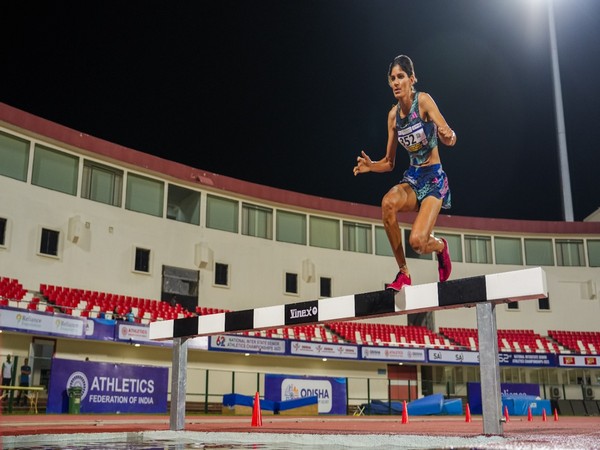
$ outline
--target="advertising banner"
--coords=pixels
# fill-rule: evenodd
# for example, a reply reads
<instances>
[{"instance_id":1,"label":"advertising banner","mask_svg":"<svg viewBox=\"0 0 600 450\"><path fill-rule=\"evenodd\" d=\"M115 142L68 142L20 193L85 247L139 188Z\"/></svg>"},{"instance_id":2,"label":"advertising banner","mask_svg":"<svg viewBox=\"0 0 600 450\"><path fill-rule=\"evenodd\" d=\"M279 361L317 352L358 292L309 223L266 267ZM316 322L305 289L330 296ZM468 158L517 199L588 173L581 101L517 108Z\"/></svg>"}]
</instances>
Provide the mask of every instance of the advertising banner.
<instances>
[{"instance_id":1,"label":"advertising banner","mask_svg":"<svg viewBox=\"0 0 600 450\"><path fill-rule=\"evenodd\" d=\"M83 361L54 358L52 362L48 394L47 413L65 413L69 411L69 388L81 387L80 413L167 413L168 368L149 366Z\"/></svg>"},{"instance_id":2,"label":"advertising banner","mask_svg":"<svg viewBox=\"0 0 600 450\"><path fill-rule=\"evenodd\" d=\"M551 367L556 366L557 362L556 355L540 353L499 353L498 358L499 365L506 366L512 366ZM448 350L434 349L429 349L427 353L427 358L430 363L466 365L479 365L479 352L473 351Z\"/></svg>"},{"instance_id":3,"label":"advertising banner","mask_svg":"<svg viewBox=\"0 0 600 450\"><path fill-rule=\"evenodd\" d=\"M115 340L120 341L125 341L135 343L141 343L160 346L172 346L172 340L156 341L149 339L149 326L135 323L117 321L116 327Z\"/></svg>"},{"instance_id":4,"label":"advertising banner","mask_svg":"<svg viewBox=\"0 0 600 450\"><path fill-rule=\"evenodd\" d=\"M274 401L284 401L308 397L317 396L318 400L318 410L319 414L328 414L345 415L347 412L347 392L346 379L329 377L281 375L275 374L265 374L265 398Z\"/></svg>"},{"instance_id":5,"label":"advertising banner","mask_svg":"<svg viewBox=\"0 0 600 450\"><path fill-rule=\"evenodd\" d=\"M86 338L94 340L104 340L115 341L115 335L116 321L114 320L93 318L87 320L86 327Z\"/></svg>"},{"instance_id":6,"label":"advertising banner","mask_svg":"<svg viewBox=\"0 0 600 450\"><path fill-rule=\"evenodd\" d=\"M402 361L425 362L425 349L409 348L387 347L371 347L363 346L361 353L362 359L390 361Z\"/></svg>"},{"instance_id":7,"label":"advertising banner","mask_svg":"<svg viewBox=\"0 0 600 450\"><path fill-rule=\"evenodd\" d=\"M516 397L521 396L525 397L527 396L540 397L540 386L537 384L509 383L501 383L501 393L502 397ZM467 385L467 395L471 414L482 414L482 403L481 384L477 382L469 382Z\"/></svg>"},{"instance_id":8,"label":"advertising banner","mask_svg":"<svg viewBox=\"0 0 600 450\"><path fill-rule=\"evenodd\" d=\"M427 356L429 362L434 363L450 364L471 365L479 365L479 353L471 351L458 351L450 350L428 349Z\"/></svg>"},{"instance_id":9,"label":"advertising banner","mask_svg":"<svg viewBox=\"0 0 600 450\"><path fill-rule=\"evenodd\" d=\"M339 358L348 359L358 359L358 346L320 342L292 341L290 345L290 354L295 355L321 357Z\"/></svg>"},{"instance_id":10,"label":"advertising banner","mask_svg":"<svg viewBox=\"0 0 600 450\"><path fill-rule=\"evenodd\" d=\"M558 360L559 366L564 367L577 367L600 368L600 356L596 355L589 356L579 355L559 355Z\"/></svg>"},{"instance_id":11,"label":"advertising banner","mask_svg":"<svg viewBox=\"0 0 600 450\"><path fill-rule=\"evenodd\" d=\"M74 338L85 338L85 325L86 319L73 317L67 315L57 314L49 314L40 312L36 312L20 309L2 308L0 311L0 328L30 333L52 335L69 337Z\"/></svg>"}]
</instances>

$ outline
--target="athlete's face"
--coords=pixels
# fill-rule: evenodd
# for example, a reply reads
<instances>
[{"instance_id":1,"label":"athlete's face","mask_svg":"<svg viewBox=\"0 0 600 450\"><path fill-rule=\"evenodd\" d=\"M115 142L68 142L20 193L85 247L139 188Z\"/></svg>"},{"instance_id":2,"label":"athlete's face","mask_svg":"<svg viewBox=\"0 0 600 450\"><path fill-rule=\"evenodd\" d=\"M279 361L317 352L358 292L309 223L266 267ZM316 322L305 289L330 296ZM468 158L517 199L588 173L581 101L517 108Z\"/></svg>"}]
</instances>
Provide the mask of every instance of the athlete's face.
<instances>
[{"instance_id":1,"label":"athlete's face","mask_svg":"<svg viewBox=\"0 0 600 450\"><path fill-rule=\"evenodd\" d=\"M409 77L405 71L398 65L397 65L392 68L389 78L389 84L392 89L395 98L399 99L404 96L412 94L412 87L414 83L414 76Z\"/></svg>"}]
</instances>

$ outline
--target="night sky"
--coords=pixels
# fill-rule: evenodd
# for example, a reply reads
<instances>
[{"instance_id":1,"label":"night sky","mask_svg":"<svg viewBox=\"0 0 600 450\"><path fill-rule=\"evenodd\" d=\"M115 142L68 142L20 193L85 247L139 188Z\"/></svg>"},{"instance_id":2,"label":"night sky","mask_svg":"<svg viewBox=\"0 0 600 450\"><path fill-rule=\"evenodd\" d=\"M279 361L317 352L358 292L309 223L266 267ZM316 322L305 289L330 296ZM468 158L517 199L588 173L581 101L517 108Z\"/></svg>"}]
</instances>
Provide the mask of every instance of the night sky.
<instances>
[{"instance_id":1,"label":"night sky","mask_svg":"<svg viewBox=\"0 0 600 450\"><path fill-rule=\"evenodd\" d=\"M399 180L409 161L405 151L399 146L394 173L353 176L352 169L361 150L378 160L385 154L387 113L395 101L387 82L387 66L398 53L412 57L418 81L415 88L430 93L459 139L455 148L440 147L442 162L450 180L454 207L445 213L461 216L542 220L563 220L549 45L546 0L353 0L69 1L34 2L26 1L4 2L0 15L0 101L44 118L109 141L215 173L308 194L377 206L383 194ZM575 220L581 220L600 207L599 169L600 165L600 0L554 0Z\"/></svg>"}]
</instances>

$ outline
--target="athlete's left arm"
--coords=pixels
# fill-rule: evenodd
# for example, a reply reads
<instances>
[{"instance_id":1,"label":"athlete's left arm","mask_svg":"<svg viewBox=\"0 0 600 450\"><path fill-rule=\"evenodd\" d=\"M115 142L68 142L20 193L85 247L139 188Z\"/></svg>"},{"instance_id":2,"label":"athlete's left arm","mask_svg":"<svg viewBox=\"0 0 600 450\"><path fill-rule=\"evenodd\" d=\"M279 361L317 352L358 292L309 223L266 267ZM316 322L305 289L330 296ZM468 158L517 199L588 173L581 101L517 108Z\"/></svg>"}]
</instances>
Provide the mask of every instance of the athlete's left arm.
<instances>
[{"instance_id":1,"label":"athlete's left arm","mask_svg":"<svg viewBox=\"0 0 600 450\"><path fill-rule=\"evenodd\" d=\"M436 124L438 129L438 135L442 143L447 146L453 146L456 144L457 138L456 134L447 123L433 99L429 94L422 92L419 96L419 106L420 110L428 119Z\"/></svg>"}]
</instances>

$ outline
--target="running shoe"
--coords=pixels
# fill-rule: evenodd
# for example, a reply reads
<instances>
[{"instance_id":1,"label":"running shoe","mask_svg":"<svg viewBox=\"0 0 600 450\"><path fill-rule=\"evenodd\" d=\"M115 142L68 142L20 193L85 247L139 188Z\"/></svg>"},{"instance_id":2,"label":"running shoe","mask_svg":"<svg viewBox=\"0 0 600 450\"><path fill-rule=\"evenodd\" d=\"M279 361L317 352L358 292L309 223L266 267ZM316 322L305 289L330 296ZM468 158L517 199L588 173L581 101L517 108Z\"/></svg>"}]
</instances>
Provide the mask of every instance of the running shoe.
<instances>
[{"instance_id":1,"label":"running shoe","mask_svg":"<svg viewBox=\"0 0 600 450\"><path fill-rule=\"evenodd\" d=\"M444 245L442 252L437 253L438 265L439 278L440 282L446 281L450 276L452 269L452 264L448 248L447 242L444 238L440 238Z\"/></svg>"},{"instance_id":2,"label":"running shoe","mask_svg":"<svg viewBox=\"0 0 600 450\"><path fill-rule=\"evenodd\" d=\"M397 276L393 282L385 285L385 288L389 290L397 291L397 292L401 290L403 286L409 285L410 286L412 284L410 276L406 274L403 272L398 272Z\"/></svg>"}]
</instances>

